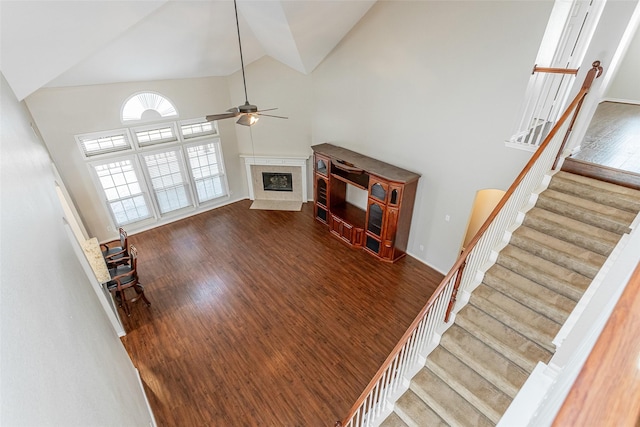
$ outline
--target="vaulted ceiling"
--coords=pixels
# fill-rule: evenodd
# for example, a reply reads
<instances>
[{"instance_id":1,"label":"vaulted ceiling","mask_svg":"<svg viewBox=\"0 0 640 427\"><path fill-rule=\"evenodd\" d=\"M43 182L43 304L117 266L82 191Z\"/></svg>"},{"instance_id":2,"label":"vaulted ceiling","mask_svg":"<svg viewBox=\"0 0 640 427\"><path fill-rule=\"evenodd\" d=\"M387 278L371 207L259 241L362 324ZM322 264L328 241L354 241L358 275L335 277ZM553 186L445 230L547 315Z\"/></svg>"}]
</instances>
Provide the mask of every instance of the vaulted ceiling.
<instances>
[{"instance_id":1,"label":"vaulted ceiling","mask_svg":"<svg viewBox=\"0 0 640 427\"><path fill-rule=\"evenodd\" d=\"M22 99L42 87L54 87L213 76L226 76L240 69L240 63L233 0L157 0L133 1L94 0L76 1L44 0L0 0L0 68L18 98ZM245 65L267 55L302 73L310 73L374 4L376 0L238 0L239 21Z\"/></svg>"}]
</instances>

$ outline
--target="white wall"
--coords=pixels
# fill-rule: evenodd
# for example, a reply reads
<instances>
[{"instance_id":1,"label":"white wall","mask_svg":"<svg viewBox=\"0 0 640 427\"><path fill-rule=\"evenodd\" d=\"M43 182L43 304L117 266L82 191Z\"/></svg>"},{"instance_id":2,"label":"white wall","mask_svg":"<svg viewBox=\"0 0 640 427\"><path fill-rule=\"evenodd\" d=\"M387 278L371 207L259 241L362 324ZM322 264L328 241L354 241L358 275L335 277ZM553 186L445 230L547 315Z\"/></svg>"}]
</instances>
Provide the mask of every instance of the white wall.
<instances>
[{"instance_id":1,"label":"white wall","mask_svg":"<svg viewBox=\"0 0 640 427\"><path fill-rule=\"evenodd\" d=\"M636 30L635 36L633 38L615 76L608 89L605 97L608 99L625 100L640 103L640 31Z\"/></svg>"},{"instance_id":2,"label":"white wall","mask_svg":"<svg viewBox=\"0 0 640 427\"><path fill-rule=\"evenodd\" d=\"M120 111L125 100L134 93L142 91L155 91L165 96L173 102L179 112L179 119L201 118L209 114L223 112L231 107L227 78L207 78L160 81L41 89L28 97L26 103L36 123L81 216L89 234L103 241L116 237L115 230L107 230L113 225L105 206L100 198L90 175L89 169L74 139L74 135L124 127L120 120ZM228 120L219 122L223 154L227 168L227 174L232 200L238 200L246 197L246 185L237 147L234 121ZM135 227L129 226L127 231L135 231ZM219 203L227 203L230 199L224 199Z\"/></svg>"},{"instance_id":3,"label":"white wall","mask_svg":"<svg viewBox=\"0 0 640 427\"><path fill-rule=\"evenodd\" d=\"M150 417L133 366L104 312L70 244L62 219L63 213L56 195L50 156L30 127L30 118L24 104L19 103L2 75L0 91L3 112L0 119L1 137L1 204L0 233L2 245L0 256L1 375L0 384L0 426L47 426L128 425L149 426Z\"/></svg>"},{"instance_id":4,"label":"white wall","mask_svg":"<svg viewBox=\"0 0 640 427\"><path fill-rule=\"evenodd\" d=\"M266 56L246 66L246 77L249 102L261 109L277 108L279 109L264 113L288 117L287 120L266 117L262 117L257 125L252 127L236 126L239 152L243 154L301 156L311 155L311 118L313 110L311 76L305 75ZM236 72L230 78L231 106L237 106L245 102L241 72Z\"/></svg>"},{"instance_id":5,"label":"white wall","mask_svg":"<svg viewBox=\"0 0 640 427\"><path fill-rule=\"evenodd\" d=\"M313 73L314 95L313 143L331 142L421 174L408 251L442 271L448 270L457 256L476 191L485 188L506 189L530 157L530 153L506 148L503 143L509 136L522 103L526 86L553 3L548 1L515 2L493 1L423 1L377 2L363 19ZM445 214L450 216L450 222L445 222Z\"/></svg>"}]
</instances>

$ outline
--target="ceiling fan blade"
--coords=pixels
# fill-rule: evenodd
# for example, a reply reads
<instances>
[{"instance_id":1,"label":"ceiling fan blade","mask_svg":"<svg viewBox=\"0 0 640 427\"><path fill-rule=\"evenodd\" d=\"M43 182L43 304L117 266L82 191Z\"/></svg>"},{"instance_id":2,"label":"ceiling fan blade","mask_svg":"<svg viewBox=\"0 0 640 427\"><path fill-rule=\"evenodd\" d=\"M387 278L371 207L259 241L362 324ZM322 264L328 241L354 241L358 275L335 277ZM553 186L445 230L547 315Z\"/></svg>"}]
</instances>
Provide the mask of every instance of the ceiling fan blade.
<instances>
[{"instance_id":1,"label":"ceiling fan blade","mask_svg":"<svg viewBox=\"0 0 640 427\"><path fill-rule=\"evenodd\" d=\"M239 112L239 108L237 107L233 107L225 111L230 112L237 113Z\"/></svg>"},{"instance_id":2,"label":"ceiling fan blade","mask_svg":"<svg viewBox=\"0 0 640 427\"><path fill-rule=\"evenodd\" d=\"M206 120L209 121L223 120L224 119L236 117L239 113L235 112L228 112L230 113L225 113L209 115L206 116Z\"/></svg>"},{"instance_id":3,"label":"ceiling fan blade","mask_svg":"<svg viewBox=\"0 0 640 427\"><path fill-rule=\"evenodd\" d=\"M269 108L271 109L266 109L255 111L258 113L264 112L267 111L271 111L279 109L277 108Z\"/></svg>"},{"instance_id":4,"label":"ceiling fan blade","mask_svg":"<svg viewBox=\"0 0 640 427\"><path fill-rule=\"evenodd\" d=\"M285 119L288 119L288 117L273 115L267 114L263 114L259 112L258 111L257 115L269 117Z\"/></svg>"}]
</instances>

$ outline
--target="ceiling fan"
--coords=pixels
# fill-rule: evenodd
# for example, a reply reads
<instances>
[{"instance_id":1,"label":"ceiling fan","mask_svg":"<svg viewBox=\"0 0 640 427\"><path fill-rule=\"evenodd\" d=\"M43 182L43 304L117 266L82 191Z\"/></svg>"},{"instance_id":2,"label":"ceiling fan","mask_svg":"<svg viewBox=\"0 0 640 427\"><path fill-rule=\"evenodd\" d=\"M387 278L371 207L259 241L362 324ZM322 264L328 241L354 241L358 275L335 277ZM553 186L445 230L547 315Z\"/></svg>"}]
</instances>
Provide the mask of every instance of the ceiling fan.
<instances>
[{"instance_id":1,"label":"ceiling fan","mask_svg":"<svg viewBox=\"0 0 640 427\"><path fill-rule=\"evenodd\" d=\"M259 111L257 106L249 103L247 93L244 64L243 60L242 49L239 26L236 0L234 0L234 5L240 56L245 98L245 103L242 105L228 109L225 113L209 115L205 116L207 121L215 121L230 118L239 117L236 123L245 126L251 126L259 120L259 116L264 116L287 119L287 117L272 115L263 113L266 111L272 111L278 108L273 108Z\"/></svg>"}]
</instances>

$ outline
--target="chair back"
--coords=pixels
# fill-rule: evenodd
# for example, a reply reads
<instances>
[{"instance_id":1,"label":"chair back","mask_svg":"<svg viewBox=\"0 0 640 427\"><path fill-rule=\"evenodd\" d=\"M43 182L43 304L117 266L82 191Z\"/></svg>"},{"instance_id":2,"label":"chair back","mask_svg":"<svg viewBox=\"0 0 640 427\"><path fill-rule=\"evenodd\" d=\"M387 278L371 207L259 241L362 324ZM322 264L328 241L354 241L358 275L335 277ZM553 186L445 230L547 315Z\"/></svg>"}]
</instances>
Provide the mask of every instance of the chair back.
<instances>
[{"instance_id":1,"label":"chair back","mask_svg":"<svg viewBox=\"0 0 640 427\"><path fill-rule=\"evenodd\" d=\"M120 227L119 229L120 243L120 247L124 249L126 249L127 248L128 238L126 231L125 232L124 228Z\"/></svg>"},{"instance_id":2,"label":"chair back","mask_svg":"<svg viewBox=\"0 0 640 427\"><path fill-rule=\"evenodd\" d=\"M129 253L131 270L136 271L137 265L137 251L136 247L132 244L129 247Z\"/></svg>"}]
</instances>

